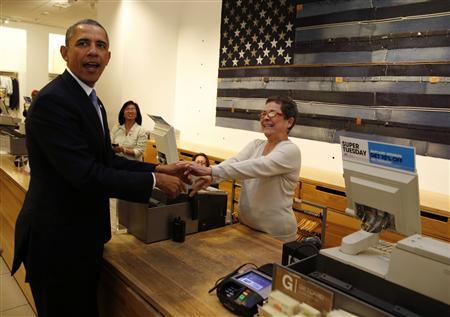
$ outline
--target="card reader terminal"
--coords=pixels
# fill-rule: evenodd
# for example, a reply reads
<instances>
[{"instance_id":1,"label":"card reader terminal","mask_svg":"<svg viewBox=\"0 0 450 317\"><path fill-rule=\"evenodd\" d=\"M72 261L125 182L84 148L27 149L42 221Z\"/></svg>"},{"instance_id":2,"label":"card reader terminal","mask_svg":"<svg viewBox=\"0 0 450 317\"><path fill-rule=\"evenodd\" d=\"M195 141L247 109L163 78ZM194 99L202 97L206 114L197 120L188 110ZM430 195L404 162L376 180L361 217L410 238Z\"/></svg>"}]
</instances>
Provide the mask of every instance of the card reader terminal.
<instances>
[{"instance_id":1,"label":"card reader terminal","mask_svg":"<svg viewBox=\"0 0 450 317\"><path fill-rule=\"evenodd\" d=\"M221 282L217 289L217 296L224 306L235 314L243 316L252 316L257 313L257 305L260 304L267 299L272 287L272 278L256 270L253 269L246 272L237 274L228 278Z\"/></svg>"}]
</instances>

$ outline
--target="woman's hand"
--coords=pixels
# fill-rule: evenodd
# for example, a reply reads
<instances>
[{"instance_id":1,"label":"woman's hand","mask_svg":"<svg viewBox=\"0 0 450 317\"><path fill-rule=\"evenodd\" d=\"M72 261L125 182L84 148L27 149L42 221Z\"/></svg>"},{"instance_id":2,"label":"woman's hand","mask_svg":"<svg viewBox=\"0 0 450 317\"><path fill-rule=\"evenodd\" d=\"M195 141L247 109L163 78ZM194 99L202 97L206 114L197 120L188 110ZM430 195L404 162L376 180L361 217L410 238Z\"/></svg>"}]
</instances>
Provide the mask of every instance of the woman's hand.
<instances>
[{"instance_id":1,"label":"woman's hand","mask_svg":"<svg viewBox=\"0 0 450 317\"><path fill-rule=\"evenodd\" d=\"M210 176L212 175L212 171L211 167L207 167L199 164L188 164L186 167L186 171L190 174L196 176Z\"/></svg>"},{"instance_id":2,"label":"woman's hand","mask_svg":"<svg viewBox=\"0 0 450 317\"><path fill-rule=\"evenodd\" d=\"M130 148L126 148L122 146L116 146L114 147L113 148L113 152L118 153L122 153L129 156L134 156L134 150Z\"/></svg>"}]
</instances>

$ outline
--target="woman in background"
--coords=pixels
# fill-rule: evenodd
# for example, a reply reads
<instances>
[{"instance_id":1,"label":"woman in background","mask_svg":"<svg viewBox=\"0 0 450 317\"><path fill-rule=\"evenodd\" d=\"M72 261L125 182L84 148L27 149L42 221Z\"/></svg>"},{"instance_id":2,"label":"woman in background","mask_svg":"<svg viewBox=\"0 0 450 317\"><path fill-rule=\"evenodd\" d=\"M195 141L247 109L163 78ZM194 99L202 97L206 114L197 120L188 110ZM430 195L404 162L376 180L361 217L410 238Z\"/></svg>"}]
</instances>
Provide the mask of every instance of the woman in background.
<instances>
[{"instance_id":1,"label":"woman in background","mask_svg":"<svg viewBox=\"0 0 450 317\"><path fill-rule=\"evenodd\" d=\"M192 161L199 165L206 167L208 167L210 166L210 162L208 156L204 153L198 153L194 155ZM217 183L212 183L207 187L211 187L219 189L219 184Z\"/></svg>"},{"instance_id":2,"label":"woman in background","mask_svg":"<svg viewBox=\"0 0 450 317\"><path fill-rule=\"evenodd\" d=\"M119 155L123 156L129 159L138 160L142 160L148 138L145 130L141 127L142 121L142 116L138 104L131 100L126 102L125 102L120 111L118 117L119 124L114 127L111 132L111 142L113 146L113 151Z\"/></svg>"},{"instance_id":3,"label":"woman in background","mask_svg":"<svg viewBox=\"0 0 450 317\"><path fill-rule=\"evenodd\" d=\"M198 153L193 157L192 161L193 161L198 164L204 166L209 167L210 165L209 159L206 154L202 153Z\"/></svg>"}]
</instances>

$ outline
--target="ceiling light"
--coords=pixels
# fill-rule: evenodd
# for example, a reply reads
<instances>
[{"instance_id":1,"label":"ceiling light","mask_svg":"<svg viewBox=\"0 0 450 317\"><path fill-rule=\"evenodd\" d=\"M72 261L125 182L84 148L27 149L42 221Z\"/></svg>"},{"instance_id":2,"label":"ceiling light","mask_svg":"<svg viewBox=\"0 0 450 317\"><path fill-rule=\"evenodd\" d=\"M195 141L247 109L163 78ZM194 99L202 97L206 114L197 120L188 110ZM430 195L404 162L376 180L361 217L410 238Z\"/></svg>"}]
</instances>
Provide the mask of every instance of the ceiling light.
<instances>
[{"instance_id":1,"label":"ceiling light","mask_svg":"<svg viewBox=\"0 0 450 317\"><path fill-rule=\"evenodd\" d=\"M57 0L52 6L57 8L61 8L65 9L71 7L73 1L69 0Z\"/></svg>"}]
</instances>

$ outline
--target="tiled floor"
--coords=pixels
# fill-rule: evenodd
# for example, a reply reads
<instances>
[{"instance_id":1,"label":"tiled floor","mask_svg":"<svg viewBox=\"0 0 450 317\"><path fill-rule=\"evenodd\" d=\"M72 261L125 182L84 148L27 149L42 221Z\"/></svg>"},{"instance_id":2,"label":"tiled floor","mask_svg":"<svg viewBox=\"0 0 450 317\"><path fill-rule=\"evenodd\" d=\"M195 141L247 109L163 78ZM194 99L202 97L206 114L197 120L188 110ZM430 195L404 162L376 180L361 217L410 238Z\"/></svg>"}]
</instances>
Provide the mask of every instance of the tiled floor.
<instances>
[{"instance_id":1,"label":"tiled floor","mask_svg":"<svg viewBox=\"0 0 450 317\"><path fill-rule=\"evenodd\" d=\"M12 316L19 317L33 317L35 316L32 310L23 294L20 289L15 280L10 274L10 272L3 259L0 256L0 317L8 317Z\"/></svg>"}]
</instances>

